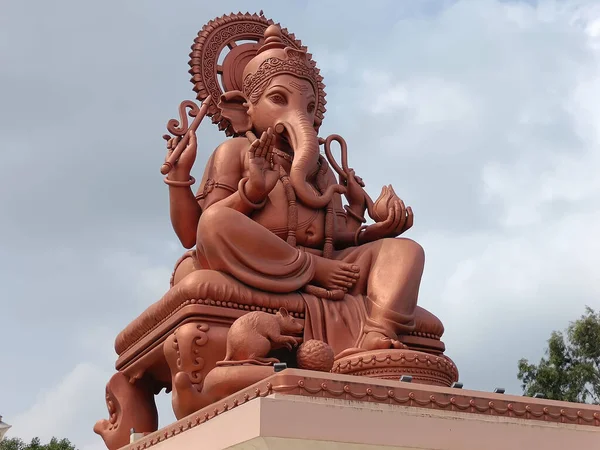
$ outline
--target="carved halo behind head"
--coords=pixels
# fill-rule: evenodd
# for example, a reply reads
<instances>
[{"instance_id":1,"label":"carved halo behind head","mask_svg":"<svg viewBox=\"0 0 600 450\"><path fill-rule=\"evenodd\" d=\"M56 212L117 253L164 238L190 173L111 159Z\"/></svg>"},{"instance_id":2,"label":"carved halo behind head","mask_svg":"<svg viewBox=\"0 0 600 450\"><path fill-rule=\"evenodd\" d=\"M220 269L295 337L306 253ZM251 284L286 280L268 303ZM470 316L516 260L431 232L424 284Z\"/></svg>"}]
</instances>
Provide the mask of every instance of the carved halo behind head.
<instances>
[{"instance_id":1,"label":"carved halo behind head","mask_svg":"<svg viewBox=\"0 0 600 450\"><path fill-rule=\"evenodd\" d=\"M218 105L218 100L226 91L244 91L245 70L258 53L274 48L284 47L287 54L298 54L305 58L307 65L313 70L312 83L317 91L317 101L315 117L315 127L319 128L324 116L326 103L323 80L310 53L306 53L306 47L284 28L274 31L275 27L271 27L265 40L265 32L274 22L262 15L237 13L228 15L209 21L200 31L192 46L189 63L191 78L198 100L203 101L211 94L213 99L207 114L217 126L229 136L237 135L228 119L223 116ZM269 42L279 41L281 44L269 47ZM276 33L278 39L273 39Z\"/></svg>"}]
</instances>

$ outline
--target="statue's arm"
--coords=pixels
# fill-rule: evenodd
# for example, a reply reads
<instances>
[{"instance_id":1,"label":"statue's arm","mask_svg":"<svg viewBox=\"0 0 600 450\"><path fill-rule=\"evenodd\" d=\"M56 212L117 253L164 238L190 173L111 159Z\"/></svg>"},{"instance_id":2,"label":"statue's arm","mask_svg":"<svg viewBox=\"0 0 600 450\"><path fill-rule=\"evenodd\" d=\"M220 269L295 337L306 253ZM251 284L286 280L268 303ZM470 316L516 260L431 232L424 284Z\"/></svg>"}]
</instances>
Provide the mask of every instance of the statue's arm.
<instances>
[{"instance_id":1,"label":"statue's arm","mask_svg":"<svg viewBox=\"0 0 600 450\"><path fill-rule=\"evenodd\" d=\"M195 245L196 237L196 229L201 213L201 209L190 187L183 187L169 186L170 215L172 226L181 243L186 249L190 249Z\"/></svg>"},{"instance_id":2,"label":"statue's arm","mask_svg":"<svg viewBox=\"0 0 600 450\"><path fill-rule=\"evenodd\" d=\"M236 138L226 141L217 148L211 158L211 164L207 166L198 197L203 211L211 207L226 207L234 209L248 216L257 209L238 191L239 182L244 176L245 172L246 160L248 153L248 142L246 138Z\"/></svg>"},{"instance_id":3,"label":"statue's arm","mask_svg":"<svg viewBox=\"0 0 600 450\"><path fill-rule=\"evenodd\" d=\"M356 226L352 225L344 227L335 228L333 238L334 246L336 250L341 250L349 247L363 244L362 240L356 242L357 236L357 232L359 231L361 224L353 219L348 218L348 222L356 222Z\"/></svg>"},{"instance_id":4,"label":"statue's arm","mask_svg":"<svg viewBox=\"0 0 600 450\"><path fill-rule=\"evenodd\" d=\"M170 216L172 226L182 245L187 249L192 248L195 244L196 229L202 210L190 186L169 183L169 194ZM188 161L188 165L176 164L166 178L171 181L185 182L191 179L190 170L195 158L195 144L192 149L190 146L186 151L193 150L193 157ZM182 158L186 156L185 151Z\"/></svg>"}]
</instances>

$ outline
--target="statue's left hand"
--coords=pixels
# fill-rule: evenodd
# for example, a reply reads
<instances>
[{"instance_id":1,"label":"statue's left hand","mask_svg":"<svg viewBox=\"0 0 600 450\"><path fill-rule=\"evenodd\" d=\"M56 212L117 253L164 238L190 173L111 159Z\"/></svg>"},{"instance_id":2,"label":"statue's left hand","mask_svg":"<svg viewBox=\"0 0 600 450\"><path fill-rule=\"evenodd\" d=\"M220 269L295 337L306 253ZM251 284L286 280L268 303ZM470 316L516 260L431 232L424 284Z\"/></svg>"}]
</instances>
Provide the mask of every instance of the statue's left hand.
<instances>
[{"instance_id":1,"label":"statue's left hand","mask_svg":"<svg viewBox=\"0 0 600 450\"><path fill-rule=\"evenodd\" d=\"M354 169L348 169L348 173L346 178L340 177L340 184L346 187L346 191L345 196L351 208L363 211L366 201L364 187L365 185L362 179L356 175Z\"/></svg>"},{"instance_id":2,"label":"statue's left hand","mask_svg":"<svg viewBox=\"0 0 600 450\"><path fill-rule=\"evenodd\" d=\"M404 203L401 199L396 197L389 202L388 207L388 216L384 221L367 226L363 232L360 240L362 243L375 241L384 238L393 238L398 236L405 232L412 227L414 220L414 215L411 207L406 207Z\"/></svg>"}]
</instances>

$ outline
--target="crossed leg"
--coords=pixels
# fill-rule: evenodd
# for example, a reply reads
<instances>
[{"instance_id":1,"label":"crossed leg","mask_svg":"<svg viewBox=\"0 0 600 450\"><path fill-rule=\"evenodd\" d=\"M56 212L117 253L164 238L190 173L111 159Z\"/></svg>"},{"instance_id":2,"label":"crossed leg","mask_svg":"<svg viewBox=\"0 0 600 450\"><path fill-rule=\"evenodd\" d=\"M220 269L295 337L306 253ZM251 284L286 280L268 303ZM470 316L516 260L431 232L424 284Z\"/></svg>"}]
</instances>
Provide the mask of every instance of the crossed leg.
<instances>
[{"instance_id":1,"label":"crossed leg","mask_svg":"<svg viewBox=\"0 0 600 450\"><path fill-rule=\"evenodd\" d=\"M357 265L344 261L325 258L298 250L264 227L245 215L230 208L213 205L202 213L198 226L197 239L197 255L201 266L226 273L255 288L276 293L285 293L297 291L310 283L314 283L326 289L350 290L359 278L359 269Z\"/></svg>"},{"instance_id":2,"label":"crossed leg","mask_svg":"<svg viewBox=\"0 0 600 450\"><path fill-rule=\"evenodd\" d=\"M329 289L333 287L346 288L351 295L366 295L366 307L367 315L362 336L357 344L360 348L368 350L403 346L398 341L398 334L408 333L414 329L414 320L420 283L424 265L424 253L422 247L412 240L403 238L385 239L336 252L333 259L327 259L301 251L291 246L267 229L241 213L226 207L212 206L203 213L199 222L197 238L197 253L202 267L224 272L253 287L270 292L283 293L298 291L311 282Z\"/></svg>"},{"instance_id":3,"label":"crossed leg","mask_svg":"<svg viewBox=\"0 0 600 450\"><path fill-rule=\"evenodd\" d=\"M397 335L408 333L416 327L414 321L420 283L424 266L424 252L421 246L410 239L397 238L395 239L384 239L357 247L350 248L335 255L336 258L359 266L361 277L350 293L356 295L366 295L367 316L362 336L356 345L364 350L405 347L398 341Z\"/></svg>"}]
</instances>

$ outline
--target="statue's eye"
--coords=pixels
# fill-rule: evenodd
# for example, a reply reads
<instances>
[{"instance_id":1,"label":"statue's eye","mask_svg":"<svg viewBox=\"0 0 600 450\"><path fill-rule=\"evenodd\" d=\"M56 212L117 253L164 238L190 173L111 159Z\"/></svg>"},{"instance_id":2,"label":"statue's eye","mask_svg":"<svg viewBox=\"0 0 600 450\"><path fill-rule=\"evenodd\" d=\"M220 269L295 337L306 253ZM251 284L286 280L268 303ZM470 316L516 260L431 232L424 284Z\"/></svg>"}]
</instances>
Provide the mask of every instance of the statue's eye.
<instances>
[{"instance_id":1,"label":"statue's eye","mask_svg":"<svg viewBox=\"0 0 600 450\"><path fill-rule=\"evenodd\" d=\"M275 94L270 96L270 100L274 103L280 105L285 105L287 102L285 98L280 94Z\"/></svg>"},{"instance_id":2,"label":"statue's eye","mask_svg":"<svg viewBox=\"0 0 600 450\"><path fill-rule=\"evenodd\" d=\"M311 101L307 107L307 112L310 114L314 112L315 108L315 103Z\"/></svg>"}]
</instances>

